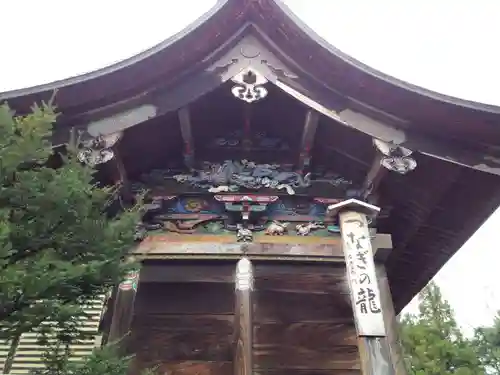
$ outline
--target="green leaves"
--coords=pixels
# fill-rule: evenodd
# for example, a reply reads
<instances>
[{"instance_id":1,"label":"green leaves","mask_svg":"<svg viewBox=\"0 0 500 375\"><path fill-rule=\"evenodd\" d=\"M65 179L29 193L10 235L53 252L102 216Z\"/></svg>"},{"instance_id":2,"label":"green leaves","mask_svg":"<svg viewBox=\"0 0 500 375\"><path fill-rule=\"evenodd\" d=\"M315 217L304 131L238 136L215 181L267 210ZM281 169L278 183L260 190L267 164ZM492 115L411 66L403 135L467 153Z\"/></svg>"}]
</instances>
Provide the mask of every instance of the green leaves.
<instances>
[{"instance_id":1,"label":"green leaves","mask_svg":"<svg viewBox=\"0 0 500 375\"><path fill-rule=\"evenodd\" d=\"M486 375L485 369L478 357L474 342L465 338L461 332L455 319L453 311L447 301L443 299L440 288L432 281L423 290L419 296L419 315L406 315L401 322L401 340L409 373L413 375Z\"/></svg>"},{"instance_id":2,"label":"green leaves","mask_svg":"<svg viewBox=\"0 0 500 375\"><path fill-rule=\"evenodd\" d=\"M492 325L487 327L476 327L473 341L475 345L478 357L482 364L488 371L488 373L495 374L500 374L500 313L497 312L497 315Z\"/></svg>"},{"instance_id":3,"label":"green leaves","mask_svg":"<svg viewBox=\"0 0 500 375\"><path fill-rule=\"evenodd\" d=\"M7 105L0 105L0 327L0 338L11 340L24 332L38 332L41 342L49 343L48 337L57 338L58 347L52 348L61 355L61 349L82 336L81 321L85 317L84 304L103 294L119 282L132 265L125 262L134 240L135 227L139 217L139 206L126 209L111 218L107 211L109 204L117 201L116 188L98 186L94 180L95 170L78 162L72 151L67 149L65 155L58 155L52 148L50 138L57 115L50 105L35 106L30 114L16 117ZM126 374L122 369L124 361L111 359L108 364L97 364L97 360L107 353L96 352L96 357L90 358L87 363L95 372L83 368L65 367L64 374ZM63 356L47 358L48 364L52 363L53 369L60 365L69 353L63 351Z\"/></svg>"}]
</instances>

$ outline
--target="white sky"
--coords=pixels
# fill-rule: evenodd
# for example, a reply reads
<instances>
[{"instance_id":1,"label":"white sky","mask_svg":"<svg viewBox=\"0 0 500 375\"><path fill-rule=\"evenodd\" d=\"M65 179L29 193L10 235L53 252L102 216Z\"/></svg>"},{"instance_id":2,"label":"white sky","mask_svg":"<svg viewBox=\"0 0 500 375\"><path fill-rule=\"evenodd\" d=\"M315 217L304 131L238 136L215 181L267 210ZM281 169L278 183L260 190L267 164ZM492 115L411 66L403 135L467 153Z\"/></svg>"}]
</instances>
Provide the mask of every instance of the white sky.
<instances>
[{"instance_id":1,"label":"white sky","mask_svg":"<svg viewBox=\"0 0 500 375\"><path fill-rule=\"evenodd\" d=\"M500 2L491 0L286 0L292 10L325 39L344 52L373 67L403 80L446 94L490 104L500 105L500 55L498 48ZM89 0L85 1L39 0L4 1L1 8L2 20L0 27L3 44L0 57L0 91L41 84L94 70L141 52L177 32L212 6L216 0L141 0ZM455 308L459 320L465 329L488 322L496 309L500 309L500 292L496 291L498 283L495 279L500 259L496 246L495 233L500 224L500 210L492 217L443 269L436 278L445 295Z\"/></svg>"}]
</instances>

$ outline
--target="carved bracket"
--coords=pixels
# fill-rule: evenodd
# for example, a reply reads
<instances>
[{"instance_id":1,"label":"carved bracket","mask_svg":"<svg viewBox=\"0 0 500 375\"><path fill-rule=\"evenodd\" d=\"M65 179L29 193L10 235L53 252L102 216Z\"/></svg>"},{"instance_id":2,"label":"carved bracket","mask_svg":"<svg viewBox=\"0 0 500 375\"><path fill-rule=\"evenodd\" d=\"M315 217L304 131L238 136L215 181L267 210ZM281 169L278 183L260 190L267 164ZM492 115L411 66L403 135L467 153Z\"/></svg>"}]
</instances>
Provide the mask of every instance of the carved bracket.
<instances>
[{"instance_id":1,"label":"carved bracket","mask_svg":"<svg viewBox=\"0 0 500 375\"><path fill-rule=\"evenodd\" d=\"M387 169L401 174L405 174L415 169L417 165L416 160L410 156L413 152L413 151L398 145L393 144L382 141L378 139L374 139L374 144L378 151L384 155L380 161L381 165Z\"/></svg>"},{"instance_id":2,"label":"carved bracket","mask_svg":"<svg viewBox=\"0 0 500 375\"><path fill-rule=\"evenodd\" d=\"M246 68L231 78L232 81L236 83L236 85L232 87L231 92L237 98L249 103L253 103L266 97L268 93L267 89L263 85L269 81L264 76L257 71L251 68Z\"/></svg>"},{"instance_id":3,"label":"carved bracket","mask_svg":"<svg viewBox=\"0 0 500 375\"><path fill-rule=\"evenodd\" d=\"M117 132L108 135L100 136L94 138L84 142L81 144L81 148L77 155L79 161L86 164L90 166L95 166L99 164L103 164L109 161L114 157L114 153L111 147L116 144L123 134L121 132Z\"/></svg>"}]
</instances>

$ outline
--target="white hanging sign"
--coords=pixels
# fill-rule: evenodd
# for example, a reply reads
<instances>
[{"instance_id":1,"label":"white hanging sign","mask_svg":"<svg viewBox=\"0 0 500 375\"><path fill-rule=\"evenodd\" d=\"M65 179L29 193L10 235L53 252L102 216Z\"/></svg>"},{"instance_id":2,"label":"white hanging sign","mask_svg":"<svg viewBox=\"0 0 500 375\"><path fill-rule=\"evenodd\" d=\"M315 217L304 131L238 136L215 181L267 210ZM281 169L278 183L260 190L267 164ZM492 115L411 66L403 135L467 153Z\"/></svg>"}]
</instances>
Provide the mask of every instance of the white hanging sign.
<instances>
[{"instance_id":1,"label":"white hanging sign","mask_svg":"<svg viewBox=\"0 0 500 375\"><path fill-rule=\"evenodd\" d=\"M367 220L365 214L352 211L340 212L340 222L348 281L358 336L376 336L381 337L386 335L380 296L376 275L376 272L369 230Z\"/></svg>"}]
</instances>

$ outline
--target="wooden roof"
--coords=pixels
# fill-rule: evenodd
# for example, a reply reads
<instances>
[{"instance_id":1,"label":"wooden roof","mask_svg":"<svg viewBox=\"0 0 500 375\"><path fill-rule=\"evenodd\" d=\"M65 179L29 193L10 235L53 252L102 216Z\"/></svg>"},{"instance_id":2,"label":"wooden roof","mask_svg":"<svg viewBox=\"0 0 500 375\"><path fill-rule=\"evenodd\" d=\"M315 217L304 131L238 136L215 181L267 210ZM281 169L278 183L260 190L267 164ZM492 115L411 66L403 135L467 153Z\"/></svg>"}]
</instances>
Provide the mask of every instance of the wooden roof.
<instances>
[{"instance_id":1,"label":"wooden roof","mask_svg":"<svg viewBox=\"0 0 500 375\"><path fill-rule=\"evenodd\" d=\"M371 137L393 142L417 151L418 169L405 176L390 174L381 182L382 200L394 207L389 219L381 225L380 231L393 234L394 250L387 260L387 271L397 311L401 309L462 245L500 203L500 152L496 146L500 141L500 108L450 97L408 84L376 71L340 52L319 37L299 20L278 0L221 0L210 11L181 32L147 51L122 62L91 73L45 85L0 94L0 101L7 100L16 110L25 111L34 102L51 97L54 89L58 89L57 104L63 115L56 128L57 135L64 137L68 128L74 126L89 129L88 125L100 127L98 132L105 133L116 126L129 127L144 122L160 122L173 111L218 88L236 72L249 65L257 67L270 82L308 106L312 107L337 124L345 125L344 132L362 134L361 144ZM337 142L337 146L357 160L353 165L355 170L367 172L370 166L369 153L363 151L350 135L346 135L350 142ZM324 125L320 138L329 143L340 135Z\"/></svg>"}]
</instances>

